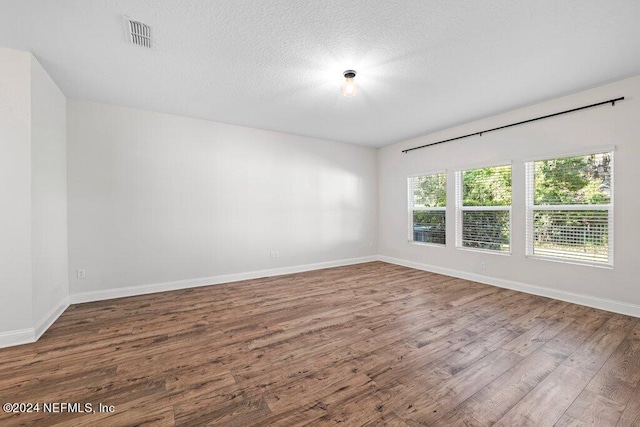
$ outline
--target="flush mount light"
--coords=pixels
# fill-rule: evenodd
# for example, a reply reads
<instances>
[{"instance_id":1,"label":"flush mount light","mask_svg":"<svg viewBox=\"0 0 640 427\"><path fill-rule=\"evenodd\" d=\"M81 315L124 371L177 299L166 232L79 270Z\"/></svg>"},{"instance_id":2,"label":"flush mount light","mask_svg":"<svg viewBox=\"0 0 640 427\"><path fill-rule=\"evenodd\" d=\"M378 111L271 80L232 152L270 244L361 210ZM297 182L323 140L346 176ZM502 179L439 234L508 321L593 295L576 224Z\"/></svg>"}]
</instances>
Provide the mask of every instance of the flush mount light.
<instances>
[{"instance_id":1,"label":"flush mount light","mask_svg":"<svg viewBox=\"0 0 640 427\"><path fill-rule=\"evenodd\" d=\"M356 74L356 70L347 70L342 73L345 78L345 83L341 86L343 96L348 97L354 97L357 93L358 89L358 85L354 81Z\"/></svg>"}]
</instances>

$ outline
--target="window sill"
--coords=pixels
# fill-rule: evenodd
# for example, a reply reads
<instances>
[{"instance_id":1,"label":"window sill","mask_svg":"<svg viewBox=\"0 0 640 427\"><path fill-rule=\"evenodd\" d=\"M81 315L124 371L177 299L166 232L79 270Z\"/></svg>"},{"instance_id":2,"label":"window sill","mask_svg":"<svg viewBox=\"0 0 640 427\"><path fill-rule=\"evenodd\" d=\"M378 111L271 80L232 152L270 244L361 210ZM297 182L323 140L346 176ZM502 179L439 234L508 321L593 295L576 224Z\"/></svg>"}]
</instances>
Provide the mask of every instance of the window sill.
<instances>
[{"instance_id":1,"label":"window sill","mask_svg":"<svg viewBox=\"0 0 640 427\"><path fill-rule=\"evenodd\" d=\"M441 248L446 248L446 244L431 243L427 242L422 242L410 240L408 240L408 243L420 246L434 247Z\"/></svg>"},{"instance_id":2,"label":"window sill","mask_svg":"<svg viewBox=\"0 0 640 427\"><path fill-rule=\"evenodd\" d=\"M585 262L581 262L577 260L555 258L536 255L526 255L527 258L536 260L553 262L557 263L574 265L581 266L592 267L610 270L614 269L613 268L613 264L595 263Z\"/></svg>"},{"instance_id":3,"label":"window sill","mask_svg":"<svg viewBox=\"0 0 640 427\"><path fill-rule=\"evenodd\" d=\"M472 248L462 247L456 247L457 250L465 251L482 253L489 254L504 256L510 256L512 255L511 251L505 252L507 251L497 251L485 249Z\"/></svg>"}]
</instances>

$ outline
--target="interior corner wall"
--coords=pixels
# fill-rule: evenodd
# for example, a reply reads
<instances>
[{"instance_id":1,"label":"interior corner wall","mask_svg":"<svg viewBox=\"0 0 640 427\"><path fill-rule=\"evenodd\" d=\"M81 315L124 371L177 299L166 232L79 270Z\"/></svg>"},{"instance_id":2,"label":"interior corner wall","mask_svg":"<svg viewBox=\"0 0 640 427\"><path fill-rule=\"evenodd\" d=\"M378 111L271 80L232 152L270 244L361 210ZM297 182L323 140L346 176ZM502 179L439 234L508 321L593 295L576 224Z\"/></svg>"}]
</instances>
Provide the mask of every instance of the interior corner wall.
<instances>
[{"instance_id":1,"label":"interior corner wall","mask_svg":"<svg viewBox=\"0 0 640 427\"><path fill-rule=\"evenodd\" d=\"M68 99L67 104L70 293L73 301L97 299L123 295L121 289L168 289L174 284L205 284L219 277L249 272L284 271L297 266L376 256L377 224L376 149L165 114ZM77 279L77 269L85 270L86 278Z\"/></svg>"},{"instance_id":2,"label":"interior corner wall","mask_svg":"<svg viewBox=\"0 0 640 427\"><path fill-rule=\"evenodd\" d=\"M34 57L28 52L0 48L0 288L0 348L34 341L57 317L66 308L68 300L67 198L66 183L66 98Z\"/></svg>"},{"instance_id":3,"label":"interior corner wall","mask_svg":"<svg viewBox=\"0 0 640 427\"><path fill-rule=\"evenodd\" d=\"M31 55L31 143L32 255L33 311L34 324L47 323L57 311L66 308L65 301L68 297L67 199L66 164L66 98L37 60Z\"/></svg>"},{"instance_id":4,"label":"interior corner wall","mask_svg":"<svg viewBox=\"0 0 640 427\"><path fill-rule=\"evenodd\" d=\"M8 334L18 334L32 327L31 220L31 162L30 57L29 53L0 48L0 293L0 336Z\"/></svg>"},{"instance_id":5,"label":"interior corner wall","mask_svg":"<svg viewBox=\"0 0 640 427\"><path fill-rule=\"evenodd\" d=\"M638 213L640 209L640 168L638 164L640 157L640 76L638 76L536 105L385 147L379 150L379 251L381 258L495 284L606 308L611 307L640 316L640 289L637 284L640 273ZM532 259L525 256L525 181L524 160L573 152L599 146L614 146L614 268L610 269ZM454 170L509 160L513 161L512 234L512 255L508 256L455 249ZM430 246L408 242L407 175L438 171L447 171L447 247ZM608 105L534 122L519 126L405 153L401 150L589 104L619 97L627 98L613 107ZM480 270L480 262L484 262L487 270Z\"/></svg>"}]
</instances>

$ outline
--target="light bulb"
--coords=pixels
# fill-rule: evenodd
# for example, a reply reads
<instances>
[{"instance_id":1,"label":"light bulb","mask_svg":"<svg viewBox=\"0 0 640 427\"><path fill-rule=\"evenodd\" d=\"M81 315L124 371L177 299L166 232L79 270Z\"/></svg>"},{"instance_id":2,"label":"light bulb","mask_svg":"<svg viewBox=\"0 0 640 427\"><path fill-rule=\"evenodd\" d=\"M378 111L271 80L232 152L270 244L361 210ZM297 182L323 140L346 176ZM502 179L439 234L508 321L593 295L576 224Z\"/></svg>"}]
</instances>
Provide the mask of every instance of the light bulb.
<instances>
[{"instance_id":1,"label":"light bulb","mask_svg":"<svg viewBox=\"0 0 640 427\"><path fill-rule=\"evenodd\" d=\"M355 83L354 78L357 73L353 70L348 70L343 73L343 75L345 78L345 83L341 86L343 96L348 97L354 97L357 93L358 89L358 85Z\"/></svg>"}]
</instances>

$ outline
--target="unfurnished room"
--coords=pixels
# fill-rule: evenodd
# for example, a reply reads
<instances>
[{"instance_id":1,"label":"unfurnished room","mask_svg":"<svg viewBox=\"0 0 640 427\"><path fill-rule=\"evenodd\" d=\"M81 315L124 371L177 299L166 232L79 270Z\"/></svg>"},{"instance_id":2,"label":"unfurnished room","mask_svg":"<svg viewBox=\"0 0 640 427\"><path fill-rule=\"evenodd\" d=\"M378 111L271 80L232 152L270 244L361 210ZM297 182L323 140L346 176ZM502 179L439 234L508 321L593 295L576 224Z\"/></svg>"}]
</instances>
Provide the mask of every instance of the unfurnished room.
<instances>
[{"instance_id":1,"label":"unfurnished room","mask_svg":"<svg viewBox=\"0 0 640 427\"><path fill-rule=\"evenodd\" d=\"M442 0L0 0L0 426L598 426L640 426L640 2L636 0Z\"/></svg>"}]
</instances>

